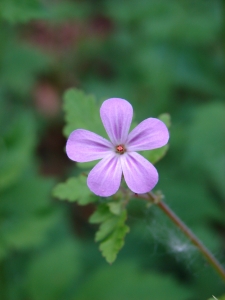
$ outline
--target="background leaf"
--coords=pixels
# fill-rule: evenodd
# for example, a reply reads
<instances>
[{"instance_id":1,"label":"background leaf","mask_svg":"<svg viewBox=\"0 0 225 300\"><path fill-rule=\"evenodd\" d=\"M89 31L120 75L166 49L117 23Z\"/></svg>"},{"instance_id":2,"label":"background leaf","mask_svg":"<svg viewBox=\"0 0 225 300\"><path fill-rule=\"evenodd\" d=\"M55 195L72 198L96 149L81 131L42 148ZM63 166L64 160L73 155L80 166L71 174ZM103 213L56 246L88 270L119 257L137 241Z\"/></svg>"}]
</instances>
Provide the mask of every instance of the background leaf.
<instances>
[{"instance_id":1,"label":"background leaf","mask_svg":"<svg viewBox=\"0 0 225 300\"><path fill-rule=\"evenodd\" d=\"M46 16L47 11L45 11L44 6L42 6L40 1L36 0L24 0L20 1L12 0L6 1L8 0L2 0L0 4L0 17L10 22L26 22L32 19L44 17Z\"/></svg>"},{"instance_id":2,"label":"background leaf","mask_svg":"<svg viewBox=\"0 0 225 300\"><path fill-rule=\"evenodd\" d=\"M81 265L79 258L79 246L72 240L68 239L66 240L62 240L60 244L53 245L50 249L43 253L39 253L36 259L30 263L28 270L28 280L27 284L28 288L28 294L32 299L37 300L41 299L46 300L53 300L62 299L66 294L68 290L73 283L73 281L78 275L80 271Z\"/></svg>"},{"instance_id":3,"label":"background leaf","mask_svg":"<svg viewBox=\"0 0 225 300\"><path fill-rule=\"evenodd\" d=\"M31 159L33 150L36 142L35 135L35 124L31 114L28 110L28 112L20 112L15 116L11 117L8 121L6 125L4 119L0 120L1 124L4 129L2 129L3 133L0 142L0 190L7 187L13 183L20 177L22 173L29 164Z\"/></svg>"},{"instance_id":4,"label":"background leaf","mask_svg":"<svg viewBox=\"0 0 225 300\"><path fill-rule=\"evenodd\" d=\"M76 89L70 89L65 93L64 98L64 106L66 125L64 129L64 133L67 137L73 130L80 128L89 130L94 132L102 136L107 136L103 126L100 118L99 109L100 108L95 99L93 95L87 95L83 92Z\"/></svg>"},{"instance_id":5,"label":"background leaf","mask_svg":"<svg viewBox=\"0 0 225 300\"><path fill-rule=\"evenodd\" d=\"M72 202L76 201L81 205L85 205L91 202L95 202L95 198L92 194L87 185L87 179L85 176L81 175L78 177L69 178L65 183L60 183L55 187L53 191L53 195L61 200L68 200Z\"/></svg>"},{"instance_id":6,"label":"background leaf","mask_svg":"<svg viewBox=\"0 0 225 300\"><path fill-rule=\"evenodd\" d=\"M177 300L185 300L191 296L191 292L184 287L173 278L152 271L148 273L137 268L133 262L129 261L124 261L123 263L115 264L109 267L103 266L98 272L91 274L86 282L85 286L81 286L79 293L76 299L80 300L89 299L95 299L102 300L106 298L112 300L121 298L125 300L134 300L139 298L156 300L160 299ZM173 293L175 289L177 293Z\"/></svg>"},{"instance_id":7,"label":"background leaf","mask_svg":"<svg viewBox=\"0 0 225 300\"><path fill-rule=\"evenodd\" d=\"M11 249L26 249L38 245L46 240L49 230L55 225L59 218L60 214L56 211L51 209L50 203L45 199L49 196L49 192L53 185L52 180L45 180L34 175L29 170L30 175L27 174L18 181L12 189L8 189L1 197L0 206L0 214L1 228L0 230L2 238L1 242L4 247Z\"/></svg>"}]
</instances>

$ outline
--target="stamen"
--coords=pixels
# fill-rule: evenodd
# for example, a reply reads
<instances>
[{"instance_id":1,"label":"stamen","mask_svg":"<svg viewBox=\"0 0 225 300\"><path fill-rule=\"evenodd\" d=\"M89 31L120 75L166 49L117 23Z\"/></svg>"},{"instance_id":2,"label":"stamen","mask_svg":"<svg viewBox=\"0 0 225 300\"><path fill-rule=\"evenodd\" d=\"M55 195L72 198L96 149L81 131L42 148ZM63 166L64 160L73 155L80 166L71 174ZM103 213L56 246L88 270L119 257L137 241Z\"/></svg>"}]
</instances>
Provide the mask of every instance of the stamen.
<instances>
[{"instance_id":1,"label":"stamen","mask_svg":"<svg viewBox=\"0 0 225 300\"><path fill-rule=\"evenodd\" d=\"M120 154L123 154L126 150L124 146L125 145L120 145L116 146L116 152Z\"/></svg>"}]
</instances>

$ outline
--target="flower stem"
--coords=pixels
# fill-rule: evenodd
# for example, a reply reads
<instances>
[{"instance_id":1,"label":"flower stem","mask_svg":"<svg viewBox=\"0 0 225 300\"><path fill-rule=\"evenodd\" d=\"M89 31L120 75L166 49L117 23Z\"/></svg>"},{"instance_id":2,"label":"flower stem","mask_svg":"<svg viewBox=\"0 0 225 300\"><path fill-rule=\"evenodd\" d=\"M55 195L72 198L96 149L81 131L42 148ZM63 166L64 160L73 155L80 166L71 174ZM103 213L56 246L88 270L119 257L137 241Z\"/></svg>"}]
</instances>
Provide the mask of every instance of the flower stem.
<instances>
[{"instance_id":1,"label":"flower stem","mask_svg":"<svg viewBox=\"0 0 225 300\"><path fill-rule=\"evenodd\" d=\"M225 271L224 269L219 262L207 248L187 226L161 199L163 195L156 195L151 192L147 193L149 194L143 195L139 195L135 194L135 197L141 198L146 200L157 205L170 219L190 240L199 250L201 253L213 268L214 268L224 281L225 281Z\"/></svg>"}]
</instances>

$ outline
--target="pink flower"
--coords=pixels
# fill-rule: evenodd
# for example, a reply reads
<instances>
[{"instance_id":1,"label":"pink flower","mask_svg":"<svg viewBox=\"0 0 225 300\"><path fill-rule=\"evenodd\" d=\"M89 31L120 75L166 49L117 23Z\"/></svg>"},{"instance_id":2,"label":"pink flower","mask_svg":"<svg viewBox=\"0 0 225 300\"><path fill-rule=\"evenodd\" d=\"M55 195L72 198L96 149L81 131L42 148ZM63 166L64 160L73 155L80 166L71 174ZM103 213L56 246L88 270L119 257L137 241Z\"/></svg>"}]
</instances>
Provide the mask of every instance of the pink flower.
<instances>
[{"instance_id":1,"label":"pink flower","mask_svg":"<svg viewBox=\"0 0 225 300\"><path fill-rule=\"evenodd\" d=\"M103 102L99 112L106 131L110 139L110 141L90 131L82 129L74 130L70 135L67 142L66 149L67 154L70 159L79 162L86 162L101 159L97 164L90 172L87 179L87 184L91 191L97 195L104 197L110 196L114 194L118 191L121 181L122 173L129 189L135 193L141 194L148 192L154 188L158 181L158 173L153 165L136 151L149 150L161 147L168 143L169 135L166 125L161 121L155 118L149 118L143 121L129 133L131 123L133 114L133 109L130 103L125 100L118 98L112 98Z\"/></svg>"}]
</instances>

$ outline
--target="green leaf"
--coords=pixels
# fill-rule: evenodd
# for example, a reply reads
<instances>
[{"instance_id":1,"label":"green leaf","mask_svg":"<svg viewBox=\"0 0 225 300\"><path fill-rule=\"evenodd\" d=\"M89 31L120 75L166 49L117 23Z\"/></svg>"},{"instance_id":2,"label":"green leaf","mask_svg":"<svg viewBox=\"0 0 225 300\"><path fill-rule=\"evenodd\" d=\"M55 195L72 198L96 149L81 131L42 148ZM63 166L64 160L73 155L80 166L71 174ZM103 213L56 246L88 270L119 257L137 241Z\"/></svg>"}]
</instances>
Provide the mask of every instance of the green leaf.
<instances>
[{"instance_id":1,"label":"green leaf","mask_svg":"<svg viewBox=\"0 0 225 300\"><path fill-rule=\"evenodd\" d=\"M97 163L96 161L91 161L89 162L84 162L82 163L76 162L76 166L81 169L85 171L88 171L94 167Z\"/></svg>"},{"instance_id":2,"label":"green leaf","mask_svg":"<svg viewBox=\"0 0 225 300\"><path fill-rule=\"evenodd\" d=\"M76 89L69 89L64 95L64 103L63 107L65 112L66 127L65 125L64 132L65 136L69 136L72 131L79 128L90 130L102 136L107 136L101 121L99 111L99 106L95 99L92 95L87 95L83 92Z\"/></svg>"},{"instance_id":3,"label":"green leaf","mask_svg":"<svg viewBox=\"0 0 225 300\"><path fill-rule=\"evenodd\" d=\"M104 239L105 238L116 228L119 218L113 215L112 217L108 219L100 225L99 229L96 234L95 237L95 241L98 242Z\"/></svg>"},{"instance_id":4,"label":"green leaf","mask_svg":"<svg viewBox=\"0 0 225 300\"><path fill-rule=\"evenodd\" d=\"M95 236L95 241L102 241L99 248L105 258L107 262L112 263L116 258L119 251L124 245L124 239L125 235L129 232L129 227L125 223L127 216L126 210L121 210L121 202L119 202L114 205L113 206L114 202L107 203L101 204L90 218L90 223L101 223L100 227ZM120 209L117 208L120 207Z\"/></svg>"},{"instance_id":5,"label":"green leaf","mask_svg":"<svg viewBox=\"0 0 225 300\"><path fill-rule=\"evenodd\" d=\"M148 151L144 151L143 150L142 155L152 163L154 164L163 158L167 152L169 148L169 146L168 144L164 146L163 147ZM165 113L163 114L162 114L157 118L164 122L168 129L171 125L171 118L169 114Z\"/></svg>"},{"instance_id":6,"label":"green leaf","mask_svg":"<svg viewBox=\"0 0 225 300\"><path fill-rule=\"evenodd\" d=\"M74 177L70 178L64 183L59 183L53 190L53 196L60 199L61 200L67 200L73 202L77 201L79 205L85 205L89 203L94 202L96 199L92 194L87 185L86 180L87 180L85 176L81 175L78 177Z\"/></svg>"},{"instance_id":7,"label":"green leaf","mask_svg":"<svg viewBox=\"0 0 225 300\"><path fill-rule=\"evenodd\" d=\"M94 96L90 95L86 95L84 92L77 89L70 89L65 92L64 97L64 102L63 106L65 113L65 118L66 124L63 131L65 136L69 136L72 131L80 128L92 131L108 139L106 132L102 124L99 111L100 107L96 100ZM77 167L88 169L92 168L96 163L96 161L92 161L85 163L77 163Z\"/></svg>"},{"instance_id":8,"label":"green leaf","mask_svg":"<svg viewBox=\"0 0 225 300\"><path fill-rule=\"evenodd\" d=\"M127 217L127 214L124 210L120 217L117 221L118 221L115 228L110 236L108 236L106 240L105 240L101 243L99 248L108 263L110 263L114 262L120 249L123 247L124 243L124 239L125 235L129 232L129 227L126 225L124 223Z\"/></svg>"},{"instance_id":9,"label":"green leaf","mask_svg":"<svg viewBox=\"0 0 225 300\"><path fill-rule=\"evenodd\" d=\"M111 212L116 215L120 215L122 211L122 206L120 201L114 201L116 202L112 202L108 203L108 204L110 211Z\"/></svg>"},{"instance_id":10,"label":"green leaf","mask_svg":"<svg viewBox=\"0 0 225 300\"><path fill-rule=\"evenodd\" d=\"M164 124L168 127L166 128L170 128L171 124L171 116L167 113L162 113L164 114L160 114L158 117L158 119L160 119L163 123L164 121Z\"/></svg>"},{"instance_id":11,"label":"green leaf","mask_svg":"<svg viewBox=\"0 0 225 300\"><path fill-rule=\"evenodd\" d=\"M109 211L109 207L105 204L100 204L97 208L95 212L93 213L89 219L89 222L95 224L101 223L105 221L106 220L111 217L112 213Z\"/></svg>"},{"instance_id":12,"label":"green leaf","mask_svg":"<svg viewBox=\"0 0 225 300\"><path fill-rule=\"evenodd\" d=\"M154 164L163 158L167 152L169 147L170 146L166 145L162 147L157 149L152 150L148 151L150 152L143 155L143 156L149 160L152 164Z\"/></svg>"}]
</instances>

